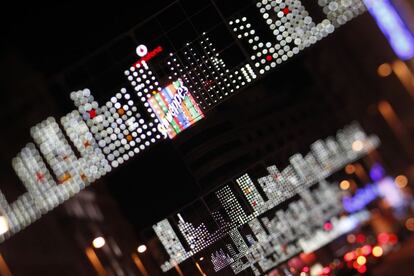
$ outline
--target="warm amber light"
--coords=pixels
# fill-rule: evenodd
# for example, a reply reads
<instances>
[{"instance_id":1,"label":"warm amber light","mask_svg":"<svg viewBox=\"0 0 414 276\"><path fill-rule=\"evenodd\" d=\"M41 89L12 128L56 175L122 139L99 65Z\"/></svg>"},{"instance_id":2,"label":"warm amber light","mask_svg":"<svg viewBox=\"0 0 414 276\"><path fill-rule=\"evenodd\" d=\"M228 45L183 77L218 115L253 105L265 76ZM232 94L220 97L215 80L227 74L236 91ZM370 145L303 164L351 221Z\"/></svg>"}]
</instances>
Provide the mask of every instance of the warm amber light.
<instances>
[{"instance_id":1,"label":"warm amber light","mask_svg":"<svg viewBox=\"0 0 414 276\"><path fill-rule=\"evenodd\" d=\"M355 166L351 164L348 164L345 168L345 172L348 174L353 174L355 171Z\"/></svg>"},{"instance_id":2,"label":"warm amber light","mask_svg":"<svg viewBox=\"0 0 414 276\"><path fill-rule=\"evenodd\" d=\"M381 257L383 254L383 249L379 246L375 246L372 250L372 255L375 257Z\"/></svg>"},{"instance_id":3,"label":"warm amber light","mask_svg":"<svg viewBox=\"0 0 414 276\"><path fill-rule=\"evenodd\" d=\"M98 237L94 239L92 243L95 249L96 248L98 249L101 248L105 245L105 239L102 237Z\"/></svg>"},{"instance_id":4,"label":"warm amber light","mask_svg":"<svg viewBox=\"0 0 414 276\"><path fill-rule=\"evenodd\" d=\"M395 182L398 187L403 188L407 186L408 182L408 181L407 177L403 175L400 175L395 178Z\"/></svg>"},{"instance_id":5,"label":"warm amber light","mask_svg":"<svg viewBox=\"0 0 414 276\"><path fill-rule=\"evenodd\" d=\"M414 231L414 218L408 218L405 223L406 228L410 231Z\"/></svg>"},{"instance_id":6,"label":"warm amber light","mask_svg":"<svg viewBox=\"0 0 414 276\"><path fill-rule=\"evenodd\" d=\"M359 152L360 151L363 149L363 142L359 140L357 140L352 143L352 147L353 151Z\"/></svg>"},{"instance_id":7,"label":"warm amber light","mask_svg":"<svg viewBox=\"0 0 414 276\"><path fill-rule=\"evenodd\" d=\"M362 256L359 256L356 260L357 264L361 266L365 264L366 264L366 257Z\"/></svg>"},{"instance_id":8,"label":"warm amber light","mask_svg":"<svg viewBox=\"0 0 414 276\"><path fill-rule=\"evenodd\" d=\"M350 182L348 180L345 180L341 181L339 185L342 190L348 190L350 187Z\"/></svg>"},{"instance_id":9,"label":"warm amber light","mask_svg":"<svg viewBox=\"0 0 414 276\"><path fill-rule=\"evenodd\" d=\"M387 63L383 63L385 64L381 64L378 68L377 71L378 75L382 77L386 77L390 75L392 73L392 69L390 65Z\"/></svg>"}]
</instances>

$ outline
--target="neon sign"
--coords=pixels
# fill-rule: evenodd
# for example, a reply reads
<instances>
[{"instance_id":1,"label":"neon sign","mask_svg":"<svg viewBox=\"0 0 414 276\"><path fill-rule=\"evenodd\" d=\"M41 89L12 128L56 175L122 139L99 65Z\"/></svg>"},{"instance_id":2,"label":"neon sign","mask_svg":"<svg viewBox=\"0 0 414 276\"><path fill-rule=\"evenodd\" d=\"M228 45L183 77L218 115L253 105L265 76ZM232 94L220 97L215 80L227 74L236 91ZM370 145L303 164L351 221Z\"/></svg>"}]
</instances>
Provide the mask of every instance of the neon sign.
<instances>
[{"instance_id":1,"label":"neon sign","mask_svg":"<svg viewBox=\"0 0 414 276\"><path fill-rule=\"evenodd\" d=\"M204 116L188 89L183 83L180 78L178 81L174 82L163 89L158 93L155 92L153 96L149 100L150 105L159 119L158 129L165 137L168 133L169 138L174 138L179 133L204 117Z\"/></svg>"},{"instance_id":2,"label":"neon sign","mask_svg":"<svg viewBox=\"0 0 414 276\"><path fill-rule=\"evenodd\" d=\"M156 56L161 52L163 51L163 48L160 46L157 47L153 50L149 52L148 51L147 47L144 45L139 45L136 49L136 54L142 58L134 64L134 66L144 64Z\"/></svg>"}]
</instances>

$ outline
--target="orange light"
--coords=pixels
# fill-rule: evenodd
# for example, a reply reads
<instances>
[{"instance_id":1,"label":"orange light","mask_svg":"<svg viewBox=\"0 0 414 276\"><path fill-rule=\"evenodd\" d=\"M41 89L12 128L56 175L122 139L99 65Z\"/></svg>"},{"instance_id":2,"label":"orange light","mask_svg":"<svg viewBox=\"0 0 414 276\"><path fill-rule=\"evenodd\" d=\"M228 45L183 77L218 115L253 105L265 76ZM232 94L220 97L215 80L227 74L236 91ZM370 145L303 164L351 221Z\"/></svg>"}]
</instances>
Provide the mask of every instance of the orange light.
<instances>
[{"instance_id":1,"label":"orange light","mask_svg":"<svg viewBox=\"0 0 414 276\"><path fill-rule=\"evenodd\" d=\"M362 256L359 256L356 260L357 264L361 266L366 264L366 257Z\"/></svg>"},{"instance_id":2,"label":"orange light","mask_svg":"<svg viewBox=\"0 0 414 276\"><path fill-rule=\"evenodd\" d=\"M372 250L372 255L375 257L381 257L383 254L383 249L379 246L375 246Z\"/></svg>"},{"instance_id":3,"label":"orange light","mask_svg":"<svg viewBox=\"0 0 414 276\"><path fill-rule=\"evenodd\" d=\"M392 69L390 65L387 63L383 63L385 64L381 64L378 68L377 71L378 75L382 77L386 77L390 75L392 73Z\"/></svg>"},{"instance_id":4,"label":"orange light","mask_svg":"<svg viewBox=\"0 0 414 276\"><path fill-rule=\"evenodd\" d=\"M339 185L342 190L348 190L350 187L350 182L348 180L345 180L341 181Z\"/></svg>"},{"instance_id":5,"label":"orange light","mask_svg":"<svg viewBox=\"0 0 414 276\"><path fill-rule=\"evenodd\" d=\"M408 218L405 223L406 228L410 231L414 231L414 218Z\"/></svg>"},{"instance_id":6,"label":"orange light","mask_svg":"<svg viewBox=\"0 0 414 276\"><path fill-rule=\"evenodd\" d=\"M352 261L356 256L354 252L349 252L344 255L344 260L348 262Z\"/></svg>"},{"instance_id":7,"label":"orange light","mask_svg":"<svg viewBox=\"0 0 414 276\"><path fill-rule=\"evenodd\" d=\"M403 188L407 186L408 182L408 181L407 177L403 175L400 175L395 178L395 182L398 187Z\"/></svg>"},{"instance_id":8,"label":"orange light","mask_svg":"<svg viewBox=\"0 0 414 276\"><path fill-rule=\"evenodd\" d=\"M345 172L348 174L353 174L355 171L355 166L351 164L348 164L345 168Z\"/></svg>"}]
</instances>

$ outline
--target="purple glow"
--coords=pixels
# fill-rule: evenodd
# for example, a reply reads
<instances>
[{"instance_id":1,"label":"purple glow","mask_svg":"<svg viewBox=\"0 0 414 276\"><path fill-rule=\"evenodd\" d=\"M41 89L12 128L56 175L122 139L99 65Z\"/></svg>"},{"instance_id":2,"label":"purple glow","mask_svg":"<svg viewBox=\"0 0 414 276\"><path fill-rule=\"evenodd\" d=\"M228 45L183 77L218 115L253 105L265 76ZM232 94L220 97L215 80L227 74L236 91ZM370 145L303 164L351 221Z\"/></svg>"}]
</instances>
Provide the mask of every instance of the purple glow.
<instances>
[{"instance_id":1,"label":"purple glow","mask_svg":"<svg viewBox=\"0 0 414 276\"><path fill-rule=\"evenodd\" d=\"M378 182L379 181L384 177L385 173L384 169L383 168L379 163L375 163L371 168L369 173L370 177L374 182Z\"/></svg>"},{"instance_id":2,"label":"purple glow","mask_svg":"<svg viewBox=\"0 0 414 276\"><path fill-rule=\"evenodd\" d=\"M412 33L408 30L403 21L389 0L364 0L366 6L371 15L373 16L377 23L377 24L389 42L390 46L391 46L398 57L403 60L407 60L414 57L414 37Z\"/></svg>"}]
</instances>

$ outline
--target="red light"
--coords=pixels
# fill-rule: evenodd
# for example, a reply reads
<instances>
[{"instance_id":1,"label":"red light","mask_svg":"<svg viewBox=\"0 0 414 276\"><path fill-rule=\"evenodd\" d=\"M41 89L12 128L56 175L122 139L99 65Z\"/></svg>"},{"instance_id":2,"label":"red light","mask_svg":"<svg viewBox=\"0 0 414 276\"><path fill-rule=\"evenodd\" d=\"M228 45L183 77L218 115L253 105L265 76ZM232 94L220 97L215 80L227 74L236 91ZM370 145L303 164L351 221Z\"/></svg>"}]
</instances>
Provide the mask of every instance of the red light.
<instances>
[{"instance_id":1,"label":"red light","mask_svg":"<svg viewBox=\"0 0 414 276\"><path fill-rule=\"evenodd\" d=\"M94 109L90 109L92 110L88 111L90 118L90 119L94 119L92 118L96 117L96 110Z\"/></svg>"},{"instance_id":2,"label":"red light","mask_svg":"<svg viewBox=\"0 0 414 276\"><path fill-rule=\"evenodd\" d=\"M324 267L322 271L322 274L327 275L329 275L331 271L332 270L328 267Z\"/></svg>"},{"instance_id":3,"label":"red light","mask_svg":"<svg viewBox=\"0 0 414 276\"><path fill-rule=\"evenodd\" d=\"M380 244L384 244L388 242L389 240L389 235L386 233L380 233L379 235L378 233L377 239Z\"/></svg>"},{"instance_id":4,"label":"red light","mask_svg":"<svg viewBox=\"0 0 414 276\"><path fill-rule=\"evenodd\" d=\"M394 234L390 234L389 237L389 243L393 244L393 245L397 243L398 241L398 237Z\"/></svg>"},{"instance_id":5,"label":"red light","mask_svg":"<svg viewBox=\"0 0 414 276\"><path fill-rule=\"evenodd\" d=\"M361 253L366 256L370 254L372 249L370 245L364 245L361 249Z\"/></svg>"},{"instance_id":6,"label":"red light","mask_svg":"<svg viewBox=\"0 0 414 276\"><path fill-rule=\"evenodd\" d=\"M310 270L308 266L304 266L306 267L303 267L302 272L308 273Z\"/></svg>"},{"instance_id":7,"label":"red light","mask_svg":"<svg viewBox=\"0 0 414 276\"><path fill-rule=\"evenodd\" d=\"M356 241L359 243L364 243L365 241L365 235L361 234L358 234L356 238Z\"/></svg>"},{"instance_id":8,"label":"red light","mask_svg":"<svg viewBox=\"0 0 414 276\"><path fill-rule=\"evenodd\" d=\"M282 11L285 15L289 14L290 11L288 7L284 7L286 8L282 9Z\"/></svg>"},{"instance_id":9,"label":"red light","mask_svg":"<svg viewBox=\"0 0 414 276\"><path fill-rule=\"evenodd\" d=\"M360 266L357 270L359 273L364 274L367 270L366 266L364 265L362 266Z\"/></svg>"},{"instance_id":10,"label":"red light","mask_svg":"<svg viewBox=\"0 0 414 276\"><path fill-rule=\"evenodd\" d=\"M266 58L267 61L271 61L272 60L272 56L271 55L267 55Z\"/></svg>"},{"instance_id":11,"label":"red light","mask_svg":"<svg viewBox=\"0 0 414 276\"><path fill-rule=\"evenodd\" d=\"M349 262L353 260L356 256L355 252L352 251L347 253L344 255L344 260L347 262Z\"/></svg>"},{"instance_id":12,"label":"red light","mask_svg":"<svg viewBox=\"0 0 414 276\"><path fill-rule=\"evenodd\" d=\"M326 222L323 227L325 231L330 231L334 228L333 227L332 223L328 222Z\"/></svg>"}]
</instances>

